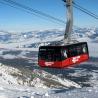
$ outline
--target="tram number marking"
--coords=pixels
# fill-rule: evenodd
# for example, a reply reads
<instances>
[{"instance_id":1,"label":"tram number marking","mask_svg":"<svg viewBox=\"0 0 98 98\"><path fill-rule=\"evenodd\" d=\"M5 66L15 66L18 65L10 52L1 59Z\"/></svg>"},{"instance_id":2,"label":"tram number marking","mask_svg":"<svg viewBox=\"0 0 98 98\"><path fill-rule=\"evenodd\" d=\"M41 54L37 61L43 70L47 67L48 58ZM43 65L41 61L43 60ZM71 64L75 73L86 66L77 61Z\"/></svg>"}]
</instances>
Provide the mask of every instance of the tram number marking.
<instances>
[{"instance_id":1,"label":"tram number marking","mask_svg":"<svg viewBox=\"0 0 98 98\"><path fill-rule=\"evenodd\" d=\"M73 57L72 60L73 63L75 63L79 61L80 57L81 56L76 56L78 57Z\"/></svg>"},{"instance_id":2,"label":"tram number marking","mask_svg":"<svg viewBox=\"0 0 98 98\"><path fill-rule=\"evenodd\" d=\"M54 62L45 62L46 67L47 66L50 66L54 64Z\"/></svg>"}]
</instances>

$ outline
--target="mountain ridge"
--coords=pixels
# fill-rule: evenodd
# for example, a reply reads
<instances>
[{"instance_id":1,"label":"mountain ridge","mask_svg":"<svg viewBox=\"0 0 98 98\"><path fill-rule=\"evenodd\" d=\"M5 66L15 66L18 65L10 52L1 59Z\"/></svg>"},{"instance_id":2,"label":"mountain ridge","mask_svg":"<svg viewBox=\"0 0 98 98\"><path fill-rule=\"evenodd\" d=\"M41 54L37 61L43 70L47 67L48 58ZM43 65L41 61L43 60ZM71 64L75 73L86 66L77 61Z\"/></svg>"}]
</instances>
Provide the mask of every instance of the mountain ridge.
<instances>
[{"instance_id":1,"label":"mountain ridge","mask_svg":"<svg viewBox=\"0 0 98 98\"><path fill-rule=\"evenodd\" d=\"M44 30L36 31L32 31L17 33L13 32L15 33L4 31L0 31L0 44L8 45L12 44L12 47L17 47L32 48L36 48L40 46L41 45L46 44L44 45L51 44L51 42L55 42L63 40L64 36L64 29L51 29L49 30ZM86 41L91 41L98 42L98 28L74 28L72 33L71 34L71 38L74 39L79 40L77 39L84 38L85 40Z\"/></svg>"}]
</instances>

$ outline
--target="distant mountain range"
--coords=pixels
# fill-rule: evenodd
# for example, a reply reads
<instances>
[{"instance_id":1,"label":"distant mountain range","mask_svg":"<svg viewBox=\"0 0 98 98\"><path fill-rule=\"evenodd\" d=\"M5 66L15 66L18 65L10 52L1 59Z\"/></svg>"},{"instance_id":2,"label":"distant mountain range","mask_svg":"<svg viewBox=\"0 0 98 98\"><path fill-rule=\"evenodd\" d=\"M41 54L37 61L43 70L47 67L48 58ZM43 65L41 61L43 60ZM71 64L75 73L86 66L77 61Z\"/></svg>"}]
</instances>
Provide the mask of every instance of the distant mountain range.
<instances>
[{"instance_id":1,"label":"distant mountain range","mask_svg":"<svg viewBox=\"0 0 98 98\"><path fill-rule=\"evenodd\" d=\"M13 32L0 31L0 44L10 45L14 47L23 47L30 48L34 47L35 48L39 46L40 45L53 43L54 42L63 40L64 34L64 29L53 29L51 30L45 30L35 31L25 32L17 33L15 32L11 33ZM77 28L75 27L71 35L71 36L73 39L77 39L77 40L81 38L85 38L86 41L89 41L87 40L91 41L98 42L98 28Z\"/></svg>"}]
</instances>

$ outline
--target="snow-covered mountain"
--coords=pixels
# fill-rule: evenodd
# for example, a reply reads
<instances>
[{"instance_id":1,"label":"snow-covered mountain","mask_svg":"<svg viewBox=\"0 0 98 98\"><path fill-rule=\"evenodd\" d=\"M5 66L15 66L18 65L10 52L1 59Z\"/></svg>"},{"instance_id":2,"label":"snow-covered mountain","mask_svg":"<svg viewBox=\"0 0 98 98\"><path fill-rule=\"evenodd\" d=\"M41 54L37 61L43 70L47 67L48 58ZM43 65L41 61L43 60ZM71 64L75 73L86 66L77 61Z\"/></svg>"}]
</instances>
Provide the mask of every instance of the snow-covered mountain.
<instances>
[{"instance_id":1,"label":"snow-covered mountain","mask_svg":"<svg viewBox=\"0 0 98 98\"><path fill-rule=\"evenodd\" d=\"M37 31L23 32L19 33L13 32L9 33L11 32L0 31L0 46L3 47L7 47L7 46L19 48L39 48L37 47L44 44L46 45L50 44L52 41L52 43L56 41L60 41L63 40L64 33L64 29L56 29L52 30L43 30ZM97 39L98 41L98 28L74 28L73 33L71 35L72 39L74 39L78 40L80 38L86 38L86 41L93 41L98 42Z\"/></svg>"},{"instance_id":2,"label":"snow-covered mountain","mask_svg":"<svg viewBox=\"0 0 98 98\"><path fill-rule=\"evenodd\" d=\"M27 95L26 96L33 94L31 98L34 98L33 95L41 94L41 96L50 96L46 94L48 94L48 91L51 87L51 89L55 87L58 88L62 87L63 89L67 89L72 87L75 88L80 88L82 87L78 84L72 81L67 79L63 79L55 75L49 74L51 73L46 72L43 70L41 70L35 69L31 71L26 69L22 70L24 69L20 70L18 69L10 66L4 65L1 63L0 64L0 98L28 98L30 97L20 97L18 96L22 96L27 93L30 93ZM16 90L19 95L15 95L14 93L16 92ZM2 92L4 93L2 97ZM4 96L8 96L9 97L4 97ZM26 72L23 72L24 71ZM20 92L22 93L19 93ZM9 95L10 94L12 95Z\"/></svg>"},{"instance_id":3,"label":"snow-covered mountain","mask_svg":"<svg viewBox=\"0 0 98 98\"><path fill-rule=\"evenodd\" d=\"M87 37L93 40L97 38L98 36L98 28L77 28L73 31L75 32L74 35L79 35L76 37Z\"/></svg>"},{"instance_id":4,"label":"snow-covered mountain","mask_svg":"<svg viewBox=\"0 0 98 98\"><path fill-rule=\"evenodd\" d=\"M87 41L88 43L90 55L90 59L88 62L81 64L78 66L74 68L64 69L48 69L40 68L37 64L37 59L38 47L41 45L45 45L52 44L56 42L60 42L63 40L64 30L62 29L56 30L58 29L52 30L47 30L41 31L43 30L38 31L22 32L21 33L11 32L0 31L0 98L76 98L77 95L80 98L97 98L98 96L98 53L98 28L74 28L73 32L71 35L72 38L81 41Z\"/></svg>"},{"instance_id":5,"label":"snow-covered mountain","mask_svg":"<svg viewBox=\"0 0 98 98\"><path fill-rule=\"evenodd\" d=\"M37 70L35 69L31 71L26 69L26 70L25 69L23 70L24 69L20 70L18 69L13 67L4 65L1 63L0 64L0 84L4 83L5 84L21 85L35 87L39 88L38 87L46 88L51 87L53 86L54 88L57 84L59 88L60 87L65 87L63 88L70 87L81 88L81 86L74 82L67 79L64 79L64 80L59 77L46 72L42 70ZM28 71L28 73L26 72L24 72L22 71ZM53 83L54 82L56 83Z\"/></svg>"}]
</instances>

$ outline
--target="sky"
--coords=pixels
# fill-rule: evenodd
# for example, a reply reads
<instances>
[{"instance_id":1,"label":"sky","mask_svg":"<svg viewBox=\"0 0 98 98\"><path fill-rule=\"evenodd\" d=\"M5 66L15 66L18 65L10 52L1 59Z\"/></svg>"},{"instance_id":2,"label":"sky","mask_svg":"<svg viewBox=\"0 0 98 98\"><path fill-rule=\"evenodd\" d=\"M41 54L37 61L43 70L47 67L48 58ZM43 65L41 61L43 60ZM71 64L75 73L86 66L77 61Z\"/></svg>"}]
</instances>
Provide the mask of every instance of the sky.
<instances>
[{"instance_id":1,"label":"sky","mask_svg":"<svg viewBox=\"0 0 98 98\"><path fill-rule=\"evenodd\" d=\"M3 1L5 0L0 0L0 30L9 31L28 31L39 30L50 29L54 29L65 28L65 24L60 23L55 21L39 15L36 15L38 16L28 13L21 8L17 7L14 7L8 6L8 4ZM63 0L12 0L14 1L22 4L37 10L41 11L57 18L62 20L66 21L66 7L64 6L64 2L61 1ZM73 10L74 12L74 25L78 27L98 27L98 20L95 19L80 11L74 8ZM83 7L89 10L98 15L98 0L73 0Z\"/></svg>"}]
</instances>

